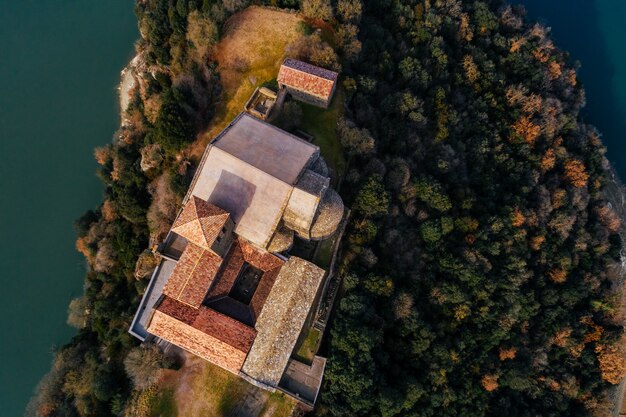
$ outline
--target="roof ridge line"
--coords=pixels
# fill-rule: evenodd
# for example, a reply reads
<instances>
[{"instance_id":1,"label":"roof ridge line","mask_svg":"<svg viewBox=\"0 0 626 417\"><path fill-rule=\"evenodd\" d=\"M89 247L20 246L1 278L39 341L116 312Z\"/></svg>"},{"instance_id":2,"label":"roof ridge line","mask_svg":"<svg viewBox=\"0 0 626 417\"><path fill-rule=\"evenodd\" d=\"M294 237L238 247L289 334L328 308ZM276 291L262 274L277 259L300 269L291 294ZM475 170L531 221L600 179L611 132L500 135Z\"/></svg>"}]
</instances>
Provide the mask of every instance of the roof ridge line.
<instances>
[{"instance_id":1,"label":"roof ridge line","mask_svg":"<svg viewBox=\"0 0 626 417\"><path fill-rule=\"evenodd\" d=\"M293 70L306 74L328 81L330 81L334 83L336 80L333 80L319 76L319 75L304 71L300 69L285 65L285 62L290 59L293 60L304 63L304 64L309 65L313 67L319 68L323 70L328 71L336 75L336 77L338 80L339 74L339 73L335 71L319 66L308 63L304 61L298 60L291 58L286 58L281 65Z\"/></svg>"},{"instance_id":2,"label":"roof ridge line","mask_svg":"<svg viewBox=\"0 0 626 417\"><path fill-rule=\"evenodd\" d=\"M304 71L296 68L290 67L285 67L303 74L305 74L322 80L332 83L336 82L336 80L333 80L313 74L309 72Z\"/></svg>"}]
</instances>

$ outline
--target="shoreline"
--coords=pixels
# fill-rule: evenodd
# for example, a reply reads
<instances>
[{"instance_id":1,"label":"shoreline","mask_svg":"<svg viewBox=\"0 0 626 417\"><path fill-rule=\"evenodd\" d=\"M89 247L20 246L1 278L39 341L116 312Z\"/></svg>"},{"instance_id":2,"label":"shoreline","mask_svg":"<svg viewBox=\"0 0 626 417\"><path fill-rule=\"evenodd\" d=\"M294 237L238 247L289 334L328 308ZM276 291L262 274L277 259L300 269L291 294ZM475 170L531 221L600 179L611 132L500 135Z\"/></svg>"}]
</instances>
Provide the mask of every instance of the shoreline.
<instances>
[{"instance_id":1,"label":"shoreline","mask_svg":"<svg viewBox=\"0 0 626 417\"><path fill-rule=\"evenodd\" d=\"M610 182L607 184L605 194L610 206L618 215L622 222L620 229L619 234L623 241L623 245L621 253L622 270L626 274L626 187L617 173L611 162L606 159L605 160L606 169L610 176Z\"/></svg>"},{"instance_id":2,"label":"shoreline","mask_svg":"<svg viewBox=\"0 0 626 417\"><path fill-rule=\"evenodd\" d=\"M606 198L610 206L618 215L622 222L620 229L619 234L622 239L621 262L621 270L623 277L626 273L626 187L617 173L611 162L605 158L604 162L605 168L609 174L610 180L606 187ZM609 396L612 397L613 407L612 417L619 417L626 402L626 377L619 384L612 389L613 393L609 391ZM623 317L623 323L626 324L626 317ZM622 288L624 284L624 280L622 278ZM621 297L625 297L624 292Z\"/></svg>"},{"instance_id":3,"label":"shoreline","mask_svg":"<svg viewBox=\"0 0 626 417\"><path fill-rule=\"evenodd\" d=\"M132 66L132 60L121 72L121 78L120 83L118 87L119 97L120 112L121 128L128 124L128 121L125 116L127 110L131 100L131 93L137 85L137 81L134 74L134 70Z\"/></svg>"}]
</instances>

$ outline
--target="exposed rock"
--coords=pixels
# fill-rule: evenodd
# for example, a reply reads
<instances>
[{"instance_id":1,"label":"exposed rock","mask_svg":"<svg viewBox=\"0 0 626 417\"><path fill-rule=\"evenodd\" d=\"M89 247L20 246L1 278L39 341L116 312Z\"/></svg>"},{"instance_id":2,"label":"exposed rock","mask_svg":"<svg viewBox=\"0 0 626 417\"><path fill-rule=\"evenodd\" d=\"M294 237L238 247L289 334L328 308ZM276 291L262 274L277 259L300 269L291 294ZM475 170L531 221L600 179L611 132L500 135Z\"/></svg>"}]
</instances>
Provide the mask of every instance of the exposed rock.
<instances>
[{"instance_id":1,"label":"exposed rock","mask_svg":"<svg viewBox=\"0 0 626 417\"><path fill-rule=\"evenodd\" d=\"M150 276L154 270L158 266L159 258L152 252L146 249L139 257L135 268L134 275L136 279L140 280Z\"/></svg>"},{"instance_id":2,"label":"exposed rock","mask_svg":"<svg viewBox=\"0 0 626 417\"><path fill-rule=\"evenodd\" d=\"M141 160L140 165L141 169L145 172L158 167L163 160L163 156L161 152L161 146L158 144L152 144L144 147L141 151Z\"/></svg>"},{"instance_id":3,"label":"exposed rock","mask_svg":"<svg viewBox=\"0 0 626 417\"><path fill-rule=\"evenodd\" d=\"M119 88L120 100L120 105L121 123L122 127L128 124L128 120L126 117L126 112L131 101L133 92L137 86L137 81L134 74L134 71L132 67L126 67L121 73L121 80Z\"/></svg>"}]
</instances>

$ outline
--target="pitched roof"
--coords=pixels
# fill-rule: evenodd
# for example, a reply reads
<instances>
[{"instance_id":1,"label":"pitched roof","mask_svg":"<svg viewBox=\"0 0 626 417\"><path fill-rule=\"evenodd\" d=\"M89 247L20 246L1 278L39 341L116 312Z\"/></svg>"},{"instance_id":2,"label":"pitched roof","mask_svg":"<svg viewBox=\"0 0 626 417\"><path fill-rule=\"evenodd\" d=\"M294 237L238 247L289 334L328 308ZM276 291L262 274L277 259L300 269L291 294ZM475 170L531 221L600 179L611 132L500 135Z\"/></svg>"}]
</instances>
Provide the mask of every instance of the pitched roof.
<instances>
[{"instance_id":1,"label":"pitched roof","mask_svg":"<svg viewBox=\"0 0 626 417\"><path fill-rule=\"evenodd\" d=\"M214 299L220 297L226 296L232 288L239 273L245 261L241 247L236 241L231 247L229 252L224 259L224 265L218 278L215 283L209 291L207 295L208 300Z\"/></svg>"},{"instance_id":2,"label":"pitched roof","mask_svg":"<svg viewBox=\"0 0 626 417\"><path fill-rule=\"evenodd\" d=\"M181 256L167 282L163 290L164 294L196 308L200 306L203 301L205 296L218 272L223 258L192 243L189 243L186 247Z\"/></svg>"},{"instance_id":3,"label":"pitched roof","mask_svg":"<svg viewBox=\"0 0 626 417\"><path fill-rule=\"evenodd\" d=\"M253 342L256 335L254 328L248 326L234 319L209 308L202 306L193 324L193 327L220 340L237 349L243 352L248 352Z\"/></svg>"},{"instance_id":4,"label":"pitched roof","mask_svg":"<svg viewBox=\"0 0 626 417\"><path fill-rule=\"evenodd\" d=\"M252 324L262 309L273 286L275 279L285 262L281 259L267 252L260 250L248 242L243 239L239 238L232 246L224 261L222 270L208 294L207 299L211 306L218 310L223 311L221 308L232 308L233 306L224 304L228 301L223 298L227 296L232 288L244 264L247 263L264 272L251 300L249 306L242 304L245 309L249 310L250 316L248 316Z\"/></svg>"},{"instance_id":5,"label":"pitched roof","mask_svg":"<svg viewBox=\"0 0 626 417\"><path fill-rule=\"evenodd\" d=\"M244 239L238 239L238 242L241 247L244 259L249 264L265 272L282 266L285 262L276 256L268 252L260 250Z\"/></svg>"},{"instance_id":6,"label":"pitched roof","mask_svg":"<svg viewBox=\"0 0 626 417\"><path fill-rule=\"evenodd\" d=\"M332 94L334 85L338 77L338 73L294 59L288 58L283 63L280 68L277 80L279 84L283 84L296 89L327 100Z\"/></svg>"},{"instance_id":7,"label":"pitched roof","mask_svg":"<svg viewBox=\"0 0 626 417\"><path fill-rule=\"evenodd\" d=\"M270 291L264 306L255 324L257 335L241 370L256 380L271 386L277 386L284 371L312 305L325 272L324 270L302 259L295 257L291 257L280 270Z\"/></svg>"},{"instance_id":8,"label":"pitched roof","mask_svg":"<svg viewBox=\"0 0 626 417\"><path fill-rule=\"evenodd\" d=\"M253 319L256 320L257 319L265 304L281 268L277 267L278 268L271 269L265 272L264 273L252 298L250 304L250 309L253 315Z\"/></svg>"},{"instance_id":9,"label":"pitched roof","mask_svg":"<svg viewBox=\"0 0 626 417\"><path fill-rule=\"evenodd\" d=\"M237 321L225 315L204 306L194 308L169 297L165 297L156 309L148 328L149 332L235 373L239 371L254 340L256 333L255 329Z\"/></svg>"},{"instance_id":10,"label":"pitched roof","mask_svg":"<svg viewBox=\"0 0 626 417\"><path fill-rule=\"evenodd\" d=\"M238 373L245 360L246 353L239 350L232 346L185 323L180 321L173 317L160 311L156 310L153 315L148 329L149 333L168 341L198 356L215 364L236 374Z\"/></svg>"},{"instance_id":11,"label":"pitched roof","mask_svg":"<svg viewBox=\"0 0 626 417\"><path fill-rule=\"evenodd\" d=\"M193 195L186 204L178 217L172 227L172 231L186 238L189 242L208 250L209 250L229 217L229 213L222 209Z\"/></svg>"}]
</instances>

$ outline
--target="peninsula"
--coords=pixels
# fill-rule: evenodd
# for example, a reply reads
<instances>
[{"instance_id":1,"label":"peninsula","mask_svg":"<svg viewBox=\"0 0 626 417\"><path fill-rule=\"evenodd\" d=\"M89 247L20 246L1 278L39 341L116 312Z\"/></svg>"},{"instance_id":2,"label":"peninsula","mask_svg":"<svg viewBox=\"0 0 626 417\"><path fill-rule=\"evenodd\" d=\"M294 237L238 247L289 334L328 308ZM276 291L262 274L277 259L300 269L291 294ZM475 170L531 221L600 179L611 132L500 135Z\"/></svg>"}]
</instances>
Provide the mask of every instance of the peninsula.
<instances>
[{"instance_id":1,"label":"peninsula","mask_svg":"<svg viewBox=\"0 0 626 417\"><path fill-rule=\"evenodd\" d=\"M136 56L122 74L122 125L113 143L95 151L106 190L103 205L79 219L77 247L89 262L84 294L70 305L70 321L79 329L77 337L58 351L51 373L44 379L28 411L37 416L256 416L436 416L606 416L618 411L626 367L623 224L617 204L621 189L611 172L599 132L579 116L586 99L572 59L554 44L546 27L526 21L523 8L496 1L267 0L250 5L246 0L144 0L135 4L141 33Z\"/></svg>"}]
</instances>

